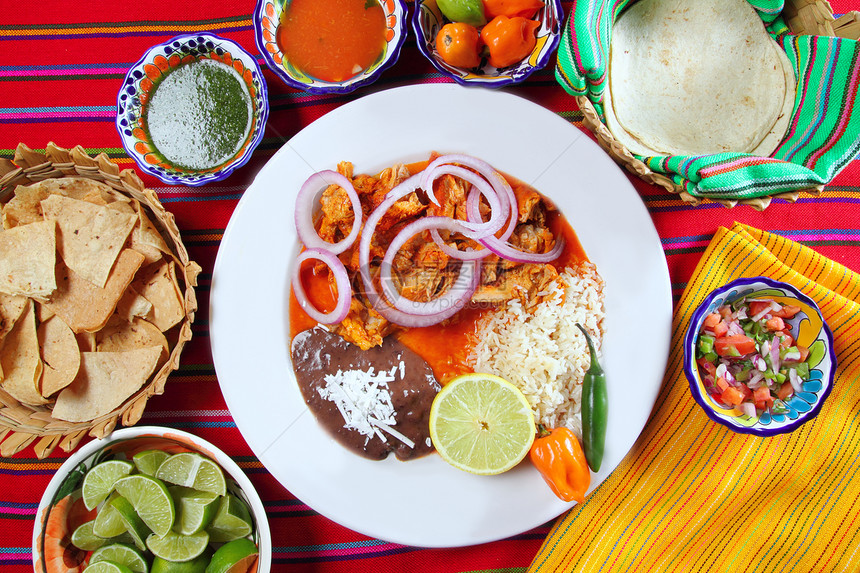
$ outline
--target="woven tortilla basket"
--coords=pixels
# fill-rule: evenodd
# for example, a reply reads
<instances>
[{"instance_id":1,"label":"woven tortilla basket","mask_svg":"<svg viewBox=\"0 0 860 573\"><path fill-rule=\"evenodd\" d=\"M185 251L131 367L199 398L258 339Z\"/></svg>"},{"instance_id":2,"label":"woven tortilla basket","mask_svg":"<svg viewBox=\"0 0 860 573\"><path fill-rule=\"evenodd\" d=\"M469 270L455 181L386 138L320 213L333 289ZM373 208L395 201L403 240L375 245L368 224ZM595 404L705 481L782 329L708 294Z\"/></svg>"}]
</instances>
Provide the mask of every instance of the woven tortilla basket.
<instances>
[{"instance_id":1,"label":"woven tortilla basket","mask_svg":"<svg viewBox=\"0 0 860 573\"><path fill-rule=\"evenodd\" d=\"M167 333L171 348L169 359L150 379L146 384L110 413L88 422L75 423L54 419L51 415L50 406L33 406L22 404L4 392L0 393L0 454L8 458L32 444L38 459L46 458L58 445L63 451L70 452L88 435L95 438L102 438L108 434L120 423L124 426L132 426L139 421L149 398L163 393L168 375L178 368L181 351L191 337L191 325L198 307L195 290L201 267L190 260L172 214L165 210L155 193L147 188L133 170L121 170L104 153L91 158L80 145L68 151L49 142L44 153L35 151L19 143L12 161L0 158L0 203L5 203L17 185L27 185L50 178L71 177L89 178L106 184L118 191L134 198L144 206L173 253L177 266L177 276L184 285L185 318Z\"/></svg>"},{"instance_id":2,"label":"woven tortilla basket","mask_svg":"<svg viewBox=\"0 0 860 573\"><path fill-rule=\"evenodd\" d=\"M583 114L583 123L595 136L598 142L615 160L629 171L646 182L660 186L668 191L679 195L682 200L695 205L707 201L717 202L731 208L738 204L747 204L757 210L763 210L770 204L773 198L782 198L794 203L802 192L818 195L824 190L822 185L802 191L795 191L768 196L742 200L711 200L692 196L666 176L652 171L616 139L601 120L591 101L585 96L576 96L576 101ZM792 33L799 35L835 36L856 39L860 38L860 12L854 11L845 14L838 19L834 17L832 8L827 0L786 0L783 16Z\"/></svg>"}]
</instances>

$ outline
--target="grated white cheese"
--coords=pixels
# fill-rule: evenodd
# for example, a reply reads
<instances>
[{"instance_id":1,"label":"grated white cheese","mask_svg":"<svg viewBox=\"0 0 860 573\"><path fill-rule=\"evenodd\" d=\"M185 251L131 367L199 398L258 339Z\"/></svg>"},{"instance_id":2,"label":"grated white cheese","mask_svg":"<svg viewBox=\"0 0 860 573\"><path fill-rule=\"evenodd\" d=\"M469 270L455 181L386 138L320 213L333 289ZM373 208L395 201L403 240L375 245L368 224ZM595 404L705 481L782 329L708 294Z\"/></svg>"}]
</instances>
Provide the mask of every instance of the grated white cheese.
<instances>
[{"instance_id":1,"label":"grated white cheese","mask_svg":"<svg viewBox=\"0 0 860 573\"><path fill-rule=\"evenodd\" d=\"M396 415L387 384L395 380L396 366L387 372L383 371L376 373L372 366L368 371L360 370L338 370L336 374L326 374L324 378L326 385L317 389L321 397L334 403L344 419L344 427L358 432L366 437L366 444L375 434L384 442L388 442L383 430L412 449L414 442L391 427L396 425ZM401 364L401 377L403 372Z\"/></svg>"}]
</instances>

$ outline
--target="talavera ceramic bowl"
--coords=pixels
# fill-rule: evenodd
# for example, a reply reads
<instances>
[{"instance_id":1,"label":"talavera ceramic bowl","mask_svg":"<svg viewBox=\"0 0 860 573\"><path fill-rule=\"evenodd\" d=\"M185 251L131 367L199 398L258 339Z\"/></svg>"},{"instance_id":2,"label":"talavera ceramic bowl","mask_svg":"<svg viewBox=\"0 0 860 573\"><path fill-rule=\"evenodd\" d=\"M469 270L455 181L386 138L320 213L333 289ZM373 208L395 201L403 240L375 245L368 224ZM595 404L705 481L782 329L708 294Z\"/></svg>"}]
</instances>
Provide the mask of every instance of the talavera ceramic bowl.
<instances>
[{"instance_id":1,"label":"talavera ceramic bowl","mask_svg":"<svg viewBox=\"0 0 860 573\"><path fill-rule=\"evenodd\" d=\"M149 49L137 63L130 68L118 93L116 125L124 148L142 170L168 184L198 186L224 179L249 160L254 150L262 139L269 110L266 84L257 61L239 45L229 40L212 34L199 33L178 36ZM184 167L168 159L154 146L147 121L147 108L156 90L165 78L187 64L211 59L231 67L241 79L240 84L245 88L250 99L250 126L238 147L216 165L204 167ZM197 137L204 141L220 136L217 128L202 128Z\"/></svg>"},{"instance_id":2,"label":"talavera ceramic bowl","mask_svg":"<svg viewBox=\"0 0 860 573\"><path fill-rule=\"evenodd\" d=\"M452 66L443 60L436 49L436 37L441 28L448 22L441 13L435 0L416 0L416 5L412 20L412 26L415 32L418 48L439 72L463 85L496 88L507 86L521 82L538 70L546 66L558 45L564 18L563 8L560 0L544 0L544 7L540 9L534 18L541 23L536 32L537 42L531 54L516 64L500 69L490 65L484 56L478 68L469 69Z\"/></svg>"},{"instance_id":3,"label":"talavera ceramic bowl","mask_svg":"<svg viewBox=\"0 0 860 573\"><path fill-rule=\"evenodd\" d=\"M763 277L737 279L711 292L694 312L684 339L684 368L692 395L711 419L737 432L766 436L789 432L817 416L832 387L836 366L832 334L815 302L790 284ZM709 394L703 382L696 360L696 345L704 318L723 305L744 297L772 299L781 304L800 307L800 312L790 319L784 319L797 344L807 347L810 352L809 358L810 378L801 384L803 389L784 401L787 411L783 413L773 413L767 410L757 418L746 415L738 408L726 407Z\"/></svg>"},{"instance_id":4,"label":"talavera ceramic bowl","mask_svg":"<svg viewBox=\"0 0 860 573\"><path fill-rule=\"evenodd\" d=\"M382 73L396 62L408 30L405 21L407 10L404 0L378 0L385 15L385 46L382 52L374 62L360 73L348 79L338 82L325 81L306 74L287 59L277 41L277 30L284 12L291 2L282 0L257 0L253 16L256 42L267 66L282 80L289 86L315 94L340 93L347 93L376 81Z\"/></svg>"},{"instance_id":5,"label":"talavera ceramic bowl","mask_svg":"<svg viewBox=\"0 0 860 573\"><path fill-rule=\"evenodd\" d=\"M76 527L94 518L96 511L87 511L81 496L80 489L84 474L93 466L106 459L131 459L136 452L153 449L161 449L171 454L183 452L198 452L217 462L224 471L228 492L243 500L250 511L253 522L253 530L249 538L256 543L259 554L251 573L268 573L271 567L272 551L271 533L264 507L252 483L232 458L207 441L187 432L164 427L142 426L117 430L105 438L87 443L65 461L48 484L37 510L33 533L33 560L35 573L68 573L82 570L89 553L78 549L71 544L70 537Z\"/></svg>"}]
</instances>

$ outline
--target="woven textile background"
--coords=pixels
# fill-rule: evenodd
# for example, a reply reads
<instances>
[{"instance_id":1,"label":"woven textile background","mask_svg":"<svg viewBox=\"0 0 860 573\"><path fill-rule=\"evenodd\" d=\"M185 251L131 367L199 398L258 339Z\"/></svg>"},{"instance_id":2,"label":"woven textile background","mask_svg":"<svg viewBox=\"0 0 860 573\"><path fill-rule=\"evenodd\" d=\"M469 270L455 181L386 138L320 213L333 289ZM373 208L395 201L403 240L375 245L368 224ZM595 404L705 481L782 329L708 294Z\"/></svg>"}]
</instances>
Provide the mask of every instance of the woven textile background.
<instances>
[{"instance_id":1,"label":"woven textile background","mask_svg":"<svg viewBox=\"0 0 860 573\"><path fill-rule=\"evenodd\" d=\"M400 571L510 573L526 571L551 528L551 524L484 546L449 549L419 549L367 538L322 517L285 490L253 456L224 404L213 366L208 337L208 305L211 274L220 239L236 204L258 170L287 139L320 116L346 102L376 90L417 83L446 81L420 56L411 30L398 63L373 85L349 95L313 96L287 87L266 70L271 110L265 138L250 162L225 181L198 189L165 186L151 177L141 176L149 187L157 191L164 205L174 214L193 259L203 267L198 294L201 310L194 325L194 336L164 394L151 400L141 422L184 429L215 443L238 461L260 492L270 519L274 547L273 572L393 572ZM0 157L11 159L18 142L42 150L50 140L63 147L83 146L90 154L104 152L123 169L135 166L123 151L114 126L114 105L125 72L151 45L190 31L209 31L231 38L256 55L251 18L254 2L230 0L166 0L102 2L94 0L13 4L6 0L0 25ZM860 162L854 160L818 198L803 196L795 205L776 200L764 213L743 206L729 210L713 203L692 207L669 193L631 178L654 221L664 247L676 300L684 289L703 252L719 227L731 227L735 220L792 239L860 273ZM0 571L15 573L32 571L30 549L33 517L44 488L66 456L61 451L40 462L29 449L9 459L0 459ZM511 91L546 107L580 128L582 116L571 97L555 82L554 62ZM838 14L857 7L849 0L831 1ZM528 122L528 118L499 118L504 121ZM596 495L588 503L606 503ZM424 119L416 115L416 130Z\"/></svg>"}]
</instances>

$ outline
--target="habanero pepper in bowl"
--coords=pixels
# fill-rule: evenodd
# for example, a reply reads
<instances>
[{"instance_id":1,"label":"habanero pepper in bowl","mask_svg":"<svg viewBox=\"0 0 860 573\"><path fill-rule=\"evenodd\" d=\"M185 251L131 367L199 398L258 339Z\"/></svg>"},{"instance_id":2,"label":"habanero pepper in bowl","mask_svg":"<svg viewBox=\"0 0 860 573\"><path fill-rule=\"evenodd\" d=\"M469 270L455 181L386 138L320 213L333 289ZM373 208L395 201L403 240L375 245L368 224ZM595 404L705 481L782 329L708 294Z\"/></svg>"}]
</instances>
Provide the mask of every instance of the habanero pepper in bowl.
<instances>
[{"instance_id":1,"label":"habanero pepper in bowl","mask_svg":"<svg viewBox=\"0 0 860 573\"><path fill-rule=\"evenodd\" d=\"M684 368L693 396L710 418L738 432L767 436L791 431L817 415L832 386L836 365L832 334L815 302L790 284L763 277L739 278L711 292L694 312L684 339Z\"/></svg>"},{"instance_id":2,"label":"habanero pepper in bowl","mask_svg":"<svg viewBox=\"0 0 860 573\"><path fill-rule=\"evenodd\" d=\"M558 45L564 15L560 0L419 0L411 20L419 49L438 71L463 85L479 85L496 88L518 83L546 65Z\"/></svg>"}]
</instances>

